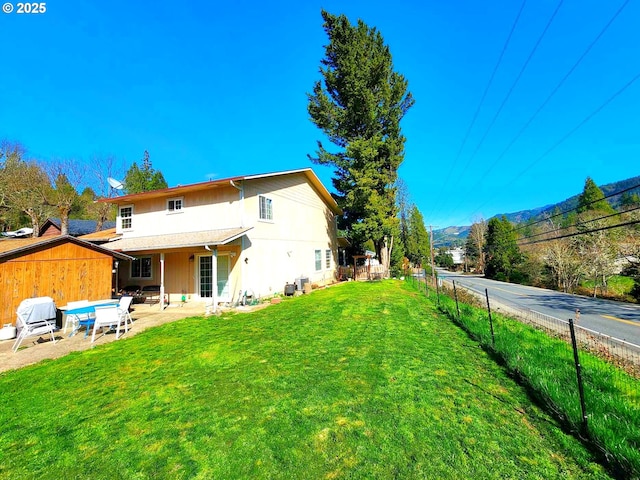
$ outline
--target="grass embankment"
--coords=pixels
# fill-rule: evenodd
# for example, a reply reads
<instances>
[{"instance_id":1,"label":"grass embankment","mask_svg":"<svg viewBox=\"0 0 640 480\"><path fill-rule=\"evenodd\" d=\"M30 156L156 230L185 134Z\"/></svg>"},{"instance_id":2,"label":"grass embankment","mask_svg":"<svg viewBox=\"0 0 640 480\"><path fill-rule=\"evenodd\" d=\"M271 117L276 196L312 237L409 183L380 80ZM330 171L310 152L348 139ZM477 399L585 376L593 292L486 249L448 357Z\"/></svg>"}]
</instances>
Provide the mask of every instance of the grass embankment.
<instances>
[{"instance_id":1,"label":"grass embankment","mask_svg":"<svg viewBox=\"0 0 640 480\"><path fill-rule=\"evenodd\" d=\"M607 283L607 288L605 292L601 286L597 286L596 293L597 297L615 300L635 303L636 301L631 294L634 284L634 279L630 277L617 275L610 278ZM588 296L593 296L594 288L594 280L584 280L576 290L577 294Z\"/></svg>"},{"instance_id":2,"label":"grass embankment","mask_svg":"<svg viewBox=\"0 0 640 480\"><path fill-rule=\"evenodd\" d=\"M352 282L289 300L254 313L189 319L156 328L127 339L0 375L0 477L25 479L238 478L519 478L609 478L578 440L564 433L468 335L436 312L429 300L404 283L389 281L367 284Z\"/></svg>"},{"instance_id":3,"label":"grass embankment","mask_svg":"<svg viewBox=\"0 0 640 480\"><path fill-rule=\"evenodd\" d=\"M519 378L559 418L565 421L576 435L589 441L610 463L611 468L624 478L640 478L640 381L604 360L584 351L579 352L583 383L587 418L587 430L584 429L573 350L570 344L563 340L535 329L518 321L493 314L495 345L492 339L488 313L484 309L461 303L459 320L454 299L441 295L440 300L441 310L457 322L489 351L494 353L513 375Z\"/></svg>"}]
</instances>

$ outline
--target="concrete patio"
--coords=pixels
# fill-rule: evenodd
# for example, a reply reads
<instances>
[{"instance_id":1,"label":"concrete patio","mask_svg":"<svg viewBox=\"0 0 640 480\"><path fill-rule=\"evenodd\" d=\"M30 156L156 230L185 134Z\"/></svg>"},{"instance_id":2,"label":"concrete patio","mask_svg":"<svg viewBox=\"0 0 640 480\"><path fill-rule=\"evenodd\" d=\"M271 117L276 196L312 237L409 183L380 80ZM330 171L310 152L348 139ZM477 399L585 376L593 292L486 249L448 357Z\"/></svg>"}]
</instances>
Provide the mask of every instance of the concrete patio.
<instances>
[{"instance_id":1,"label":"concrete patio","mask_svg":"<svg viewBox=\"0 0 640 480\"><path fill-rule=\"evenodd\" d=\"M102 336L99 329L96 335L96 341L91 344L91 331L86 339L84 330L69 338L69 330L66 334L59 330L55 332L56 343L51 342L49 335L28 337L24 339L19 350L14 353L12 349L15 340L8 340L0 341L0 372L19 368L40 362L45 359L52 359L61 357L71 352L88 349L94 346L116 341L116 336L114 330ZM204 302L188 302L174 306L170 305L161 311L159 305L137 304L132 306L131 315L133 319L133 325L121 339L129 338L149 328L193 316L205 316L208 312ZM238 307L238 311L250 311L263 306L259 305L252 307Z\"/></svg>"}]
</instances>

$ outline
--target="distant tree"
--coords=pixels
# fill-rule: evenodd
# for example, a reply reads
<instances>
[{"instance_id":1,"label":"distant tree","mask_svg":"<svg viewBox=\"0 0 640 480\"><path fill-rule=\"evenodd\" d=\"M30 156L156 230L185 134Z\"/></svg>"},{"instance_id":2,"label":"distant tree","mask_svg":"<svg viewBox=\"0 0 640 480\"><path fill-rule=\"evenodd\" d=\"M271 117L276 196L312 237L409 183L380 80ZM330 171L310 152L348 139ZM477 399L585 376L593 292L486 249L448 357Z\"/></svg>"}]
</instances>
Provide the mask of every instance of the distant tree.
<instances>
[{"instance_id":1,"label":"distant tree","mask_svg":"<svg viewBox=\"0 0 640 480\"><path fill-rule=\"evenodd\" d=\"M430 264L430 246L429 235L425 226L423 217L417 206L413 205L410 211L408 222L408 229L405 250L405 254L413 265L421 265L425 262Z\"/></svg>"},{"instance_id":2,"label":"distant tree","mask_svg":"<svg viewBox=\"0 0 640 480\"><path fill-rule=\"evenodd\" d=\"M613 213L614 211L610 204L607 201L603 192L590 177L587 177L583 191L578 198L578 205L576 210L578 214L588 211L598 211L604 213Z\"/></svg>"},{"instance_id":3,"label":"distant tree","mask_svg":"<svg viewBox=\"0 0 640 480\"><path fill-rule=\"evenodd\" d=\"M584 272L584 263L576 247L576 242L575 238L564 238L547 241L540 244L541 252L543 258L551 273L554 287L568 293L572 293L579 284ZM561 236L560 226L560 222L556 223L550 220L547 225L546 230L549 238Z\"/></svg>"},{"instance_id":4,"label":"distant tree","mask_svg":"<svg viewBox=\"0 0 640 480\"><path fill-rule=\"evenodd\" d=\"M465 259L471 265L480 273L484 273L485 263L485 254L484 250L485 238L487 227L487 222L481 219L471 225L465 246Z\"/></svg>"},{"instance_id":5,"label":"distant tree","mask_svg":"<svg viewBox=\"0 0 640 480\"><path fill-rule=\"evenodd\" d=\"M396 215L395 185L398 168L404 157L404 137L400 130L400 121L415 101L407 90L407 82L402 75L394 71L389 47L385 45L380 33L360 20L352 26L345 15L333 15L323 10L324 29L329 39L320 70L324 83L315 82L312 93L308 94L308 112L312 120L341 151L332 154L318 141L317 157L312 159L315 163L335 166L333 184L337 192L336 199L344 213L341 224L349 233L353 245L361 245L368 239L372 239L382 264L388 269L394 241L399 232L399 221Z\"/></svg>"},{"instance_id":6,"label":"distant tree","mask_svg":"<svg viewBox=\"0 0 640 480\"><path fill-rule=\"evenodd\" d=\"M398 251L400 246L403 254L398 258L402 263L403 271L406 265L404 258L407 258L409 227L409 221L410 209L412 204L411 202L408 188L405 182L399 177L396 183L396 198L399 223L399 242L397 242L394 251ZM392 251L392 256L399 257L393 253Z\"/></svg>"},{"instance_id":7,"label":"distant tree","mask_svg":"<svg viewBox=\"0 0 640 480\"><path fill-rule=\"evenodd\" d=\"M124 164L111 155L93 157L90 163L89 176L92 180L89 184L90 188L90 192L87 191L83 192L83 198L92 200L86 205L89 218L97 220L97 231L102 230L105 221L116 219L116 208L114 204L103 202L94 202L99 198L110 198L117 195L118 191L111 187L107 179L111 177L115 179L124 178ZM148 159L148 155L144 156Z\"/></svg>"},{"instance_id":8,"label":"distant tree","mask_svg":"<svg viewBox=\"0 0 640 480\"><path fill-rule=\"evenodd\" d=\"M640 196L636 193L625 192L621 195L620 202L620 206L623 211L631 208L640 206Z\"/></svg>"},{"instance_id":9,"label":"distant tree","mask_svg":"<svg viewBox=\"0 0 640 480\"><path fill-rule=\"evenodd\" d=\"M435 255L434 261L438 266L449 269L452 269L454 265L454 261L451 253L447 253L446 248L440 248L436 256Z\"/></svg>"},{"instance_id":10,"label":"distant tree","mask_svg":"<svg viewBox=\"0 0 640 480\"><path fill-rule=\"evenodd\" d=\"M131 194L138 193L160 189L167 188L168 185L161 172L153 169L149 157L149 153L145 149L142 162L142 168L139 168L135 161L126 174L123 182L126 193Z\"/></svg>"},{"instance_id":11,"label":"distant tree","mask_svg":"<svg viewBox=\"0 0 640 480\"><path fill-rule=\"evenodd\" d=\"M85 171L85 165L80 162L75 160L68 159L66 160L53 160L44 165L53 188L50 190L47 201L56 211L61 223L61 235L68 235L69 220L72 214L81 209L80 198L76 188L79 188L84 181Z\"/></svg>"},{"instance_id":12,"label":"distant tree","mask_svg":"<svg viewBox=\"0 0 640 480\"><path fill-rule=\"evenodd\" d=\"M5 208L24 213L30 220L34 236L38 237L40 225L50 216L51 210L48 200L51 188L47 174L41 166L34 160L25 159L26 149L17 143L3 142L0 155L0 200Z\"/></svg>"},{"instance_id":13,"label":"distant tree","mask_svg":"<svg viewBox=\"0 0 640 480\"><path fill-rule=\"evenodd\" d=\"M612 219L606 219L598 218L602 211L589 211L583 213L579 216L580 220L575 229L581 234L575 237L577 250L584 266L586 275L594 282L593 296L596 297L598 286L606 293L608 285L608 281L617 271L616 261L620 252L620 239L623 232L617 229L605 229L612 225Z\"/></svg>"},{"instance_id":14,"label":"distant tree","mask_svg":"<svg viewBox=\"0 0 640 480\"><path fill-rule=\"evenodd\" d=\"M513 226L504 215L499 219L494 217L488 221L484 250L486 257L485 277L490 278L509 281L523 260L523 256L516 242L517 236Z\"/></svg>"}]
</instances>

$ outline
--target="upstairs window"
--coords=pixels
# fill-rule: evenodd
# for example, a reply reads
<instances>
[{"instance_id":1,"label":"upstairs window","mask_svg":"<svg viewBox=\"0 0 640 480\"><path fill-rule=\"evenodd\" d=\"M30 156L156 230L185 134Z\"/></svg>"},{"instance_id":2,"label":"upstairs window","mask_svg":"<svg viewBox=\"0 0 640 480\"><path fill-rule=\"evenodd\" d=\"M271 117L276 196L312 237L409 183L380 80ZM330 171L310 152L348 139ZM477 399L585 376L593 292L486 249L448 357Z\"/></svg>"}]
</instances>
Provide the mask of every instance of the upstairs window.
<instances>
[{"instance_id":1,"label":"upstairs window","mask_svg":"<svg viewBox=\"0 0 640 480\"><path fill-rule=\"evenodd\" d=\"M259 198L259 216L260 220L273 221L272 199L268 198L264 196L260 195Z\"/></svg>"},{"instance_id":2,"label":"upstairs window","mask_svg":"<svg viewBox=\"0 0 640 480\"><path fill-rule=\"evenodd\" d=\"M124 230L128 230L132 229L132 224L133 206L124 206L119 208L119 215L121 219L121 228Z\"/></svg>"},{"instance_id":3,"label":"upstairs window","mask_svg":"<svg viewBox=\"0 0 640 480\"><path fill-rule=\"evenodd\" d=\"M167 201L167 212L170 213L178 213L183 211L183 197L177 197L179 198L175 198L169 199Z\"/></svg>"}]
</instances>

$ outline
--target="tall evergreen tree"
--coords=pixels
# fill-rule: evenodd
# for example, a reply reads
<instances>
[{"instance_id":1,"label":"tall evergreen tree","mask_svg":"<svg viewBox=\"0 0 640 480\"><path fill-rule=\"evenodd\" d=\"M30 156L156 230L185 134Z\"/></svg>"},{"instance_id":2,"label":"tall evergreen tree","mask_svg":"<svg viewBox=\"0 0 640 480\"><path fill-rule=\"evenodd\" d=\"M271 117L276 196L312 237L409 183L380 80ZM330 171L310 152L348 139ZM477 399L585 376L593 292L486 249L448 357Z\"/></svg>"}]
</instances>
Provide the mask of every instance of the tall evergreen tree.
<instances>
[{"instance_id":1,"label":"tall evergreen tree","mask_svg":"<svg viewBox=\"0 0 640 480\"><path fill-rule=\"evenodd\" d=\"M335 166L333 184L337 194L336 199L344 214L341 227L347 231L352 244L362 246L368 238L374 242L376 252L388 270L394 237L398 235L398 219L396 215L395 184L398 169L404 157L405 137L401 134L400 121L415 101L407 89L408 83L402 75L394 71L391 54L380 33L360 20L352 26L345 15L335 16L323 10L324 29L329 39L319 70L324 82L317 81L308 97L308 111L311 119L340 151L330 154L319 141L314 163Z\"/></svg>"},{"instance_id":2,"label":"tall evergreen tree","mask_svg":"<svg viewBox=\"0 0 640 480\"><path fill-rule=\"evenodd\" d=\"M142 162L142 168L139 168L135 161L125 175L124 182L125 189L128 194L137 193L165 188L169 187L161 172L153 169L152 164L149 158L149 153L145 150Z\"/></svg>"},{"instance_id":3,"label":"tall evergreen tree","mask_svg":"<svg viewBox=\"0 0 640 480\"><path fill-rule=\"evenodd\" d=\"M429 235L425 226L423 217L417 206L413 205L409 217L408 226L409 226L407 238L406 255L413 265L423 265L425 262L430 263L430 248Z\"/></svg>"},{"instance_id":4,"label":"tall evergreen tree","mask_svg":"<svg viewBox=\"0 0 640 480\"><path fill-rule=\"evenodd\" d=\"M516 272L518 266L522 263L523 257L516 242L517 236L513 226L504 215L499 219L494 217L488 221L486 235L486 240L484 248L486 259L485 273L486 277L509 281L514 272Z\"/></svg>"},{"instance_id":5,"label":"tall evergreen tree","mask_svg":"<svg viewBox=\"0 0 640 480\"><path fill-rule=\"evenodd\" d=\"M580 214L589 211L595 211L605 213L613 213L614 210L605 198L604 194L601 190L590 177L587 177L583 190L578 199L577 213Z\"/></svg>"}]
</instances>

